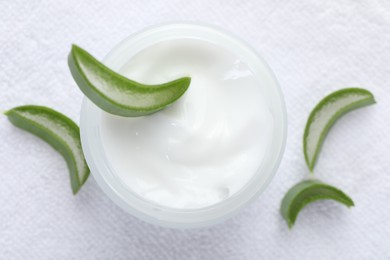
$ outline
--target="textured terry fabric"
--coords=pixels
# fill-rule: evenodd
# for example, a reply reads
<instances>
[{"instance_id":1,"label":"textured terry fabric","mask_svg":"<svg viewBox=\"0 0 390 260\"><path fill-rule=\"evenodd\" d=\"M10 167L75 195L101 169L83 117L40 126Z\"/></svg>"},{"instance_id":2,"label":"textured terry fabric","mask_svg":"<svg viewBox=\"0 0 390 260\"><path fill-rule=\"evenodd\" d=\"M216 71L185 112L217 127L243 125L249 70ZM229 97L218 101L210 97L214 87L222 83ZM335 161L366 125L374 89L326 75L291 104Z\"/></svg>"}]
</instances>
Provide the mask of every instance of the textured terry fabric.
<instances>
[{"instance_id":1,"label":"textured terry fabric","mask_svg":"<svg viewBox=\"0 0 390 260\"><path fill-rule=\"evenodd\" d=\"M67 66L67 56L72 43L77 43L100 59L117 43L130 34L154 24L178 20L199 21L221 26L242 38L262 54L274 71L284 92L287 106L289 131L285 155L278 173L262 196L234 218L214 227L194 230L173 230L149 225L129 215L112 203L91 177L77 196L72 197L66 165L62 158L41 140L12 126L3 115L0 120L0 259L255 259L390 259L390 134L390 2L383 0L298 1L286 0L217 1L201 0L189 1L167 0L98 1L0 0L0 110L6 110L18 105L29 104L46 105L65 113L78 122L82 94L73 82ZM308 175L302 151L302 136L305 123L310 111L319 100L331 91L348 86L359 86L371 89L379 104L350 113L337 123L328 136L315 169L315 174L323 180L342 189L354 199L356 207L350 209L331 201L318 202L305 208L299 217L293 230L289 231L279 212L279 204L287 189Z\"/></svg>"}]
</instances>

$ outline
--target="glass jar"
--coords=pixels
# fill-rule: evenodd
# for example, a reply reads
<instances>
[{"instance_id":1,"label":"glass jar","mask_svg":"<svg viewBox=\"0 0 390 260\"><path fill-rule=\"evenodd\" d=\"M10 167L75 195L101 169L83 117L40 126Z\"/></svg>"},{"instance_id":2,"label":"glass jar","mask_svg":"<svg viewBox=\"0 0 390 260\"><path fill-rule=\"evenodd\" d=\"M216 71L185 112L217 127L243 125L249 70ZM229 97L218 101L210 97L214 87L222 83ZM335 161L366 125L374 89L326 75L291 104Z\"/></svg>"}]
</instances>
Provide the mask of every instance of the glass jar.
<instances>
[{"instance_id":1,"label":"glass jar","mask_svg":"<svg viewBox=\"0 0 390 260\"><path fill-rule=\"evenodd\" d=\"M85 156L94 178L102 189L112 200L126 211L144 221L161 226L176 228L190 228L208 226L222 221L232 216L238 212L246 205L260 196L275 174L281 161L285 146L287 129L285 104L281 90L273 73L264 60L250 47L234 36L218 28L210 26L191 23L176 23L151 27L129 37L120 43L104 58L103 62L114 71L118 71L137 53L147 47L162 41L174 39L199 39L211 42L235 53L249 66L260 83L266 90L266 98L269 102L269 108L273 117L273 139L262 164L252 178L241 190L219 203L202 208L192 209L181 209L165 207L154 203L139 196L126 187L114 173L106 156L102 142L100 125L102 111L88 99L84 98L81 113L80 131L82 144Z\"/></svg>"}]
</instances>

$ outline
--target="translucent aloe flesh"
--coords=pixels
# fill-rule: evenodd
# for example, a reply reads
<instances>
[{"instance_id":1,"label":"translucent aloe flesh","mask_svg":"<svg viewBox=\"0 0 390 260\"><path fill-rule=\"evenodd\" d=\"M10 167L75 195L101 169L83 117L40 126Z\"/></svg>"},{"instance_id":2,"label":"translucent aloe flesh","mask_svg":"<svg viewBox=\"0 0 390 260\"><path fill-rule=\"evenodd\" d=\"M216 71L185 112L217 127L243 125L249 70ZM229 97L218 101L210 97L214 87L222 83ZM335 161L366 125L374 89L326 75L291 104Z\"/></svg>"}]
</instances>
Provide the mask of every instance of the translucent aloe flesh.
<instances>
[{"instance_id":1,"label":"translucent aloe flesh","mask_svg":"<svg viewBox=\"0 0 390 260\"><path fill-rule=\"evenodd\" d=\"M281 213L290 228L294 225L298 215L303 208L307 205L313 202L321 200L327 200L329 199L337 201L349 207L354 206L354 203L350 197L346 194L340 190L335 187L329 185L317 180L306 180L299 183L294 186L287 192L282 201L281 208Z\"/></svg>"},{"instance_id":2,"label":"translucent aloe flesh","mask_svg":"<svg viewBox=\"0 0 390 260\"><path fill-rule=\"evenodd\" d=\"M312 111L307 122L304 134L303 142L305 159L310 171L313 171L316 162L324 140L327 134L336 121L343 115L352 110L375 103L374 97L368 90L357 88L347 88L332 93L319 102Z\"/></svg>"},{"instance_id":3,"label":"translucent aloe flesh","mask_svg":"<svg viewBox=\"0 0 390 260\"><path fill-rule=\"evenodd\" d=\"M131 117L144 116L158 111L166 107L174 102L184 94L190 85L191 78L187 77L180 78L169 82L157 85L146 85L129 79L115 72L100 62L87 52L74 44L68 57L68 63L72 76L83 93L94 103L106 112L120 116Z\"/></svg>"},{"instance_id":4,"label":"translucent aloe flesh","mask_svg":"<svg viewBox=\"0 0 390 260\"><path fill-rule=\"evenodd\" d=\"M29 105L13 108L5 113L11 123L18 127L27 131L41 138L49 144L63 156L67 164L69 171L72 190L75 195L87 179L90 172L85 160L81 146L79 128L73 121L64 115L56 111L46 107Z\"/></svg>"}]
</instances>

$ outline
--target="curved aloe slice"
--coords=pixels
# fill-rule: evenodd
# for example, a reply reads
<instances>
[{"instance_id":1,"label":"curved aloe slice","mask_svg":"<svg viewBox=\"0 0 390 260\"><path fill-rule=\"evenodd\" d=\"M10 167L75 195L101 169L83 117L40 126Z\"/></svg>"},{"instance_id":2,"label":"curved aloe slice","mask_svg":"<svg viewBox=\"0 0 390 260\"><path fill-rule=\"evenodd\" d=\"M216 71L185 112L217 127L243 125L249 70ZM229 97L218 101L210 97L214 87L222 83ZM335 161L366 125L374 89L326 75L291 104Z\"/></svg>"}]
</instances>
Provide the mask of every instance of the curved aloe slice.
<instances>
[{"instance_id":1,"label":"curved aloe slice","mask_svg":"<svg viewBox=\"0 0 390 260\"><path fill-rule=\"evenodd\" d=\"M310 171L313 171L321 147L326 136L330 129L341 116L354 109L375 103L374 97L368 90L357 88L347 88L331 93L318 103L311 113L306 124L303 141L305 159Z\"/></svg>"},{"instance_id":2,"label":"curved aloe slice","mask_svg":"<svg viewBox=\"0 0 390 260\"><path fill-rule=\"evenodd\" d=\"M86 51L75 45L73 45L68 58L68 63L72 76L83 93L93 102L102 109L109 113L121 116L130 117L142 116L156 112L168 106L182 96L188 88L191 80L188 76L166 83L158 85L145 85L131 80L113 71L97 60Z\"/></svg>"},{"instance_id":3,"label":"curved aloe slice","mask_svg":"<svg viewBox=\"0 0 390 260\"><path fill-rule=\"evenodd\" d=\"M89 175L89 169L86 163L81 146L79 128L73 121L64 115L47 107L28 105L14 108L6 112L5 113L12 124L33 134L39 137L48 143L62 155L66 161L69 169L71 185L73 194L76 194L87 179Z\"/></svg>"},{"instance_id":4,"label":"curved aloe slice","mask_svg":"<svg viewBox=\"0 0 390 260\"><path fill-rule=\"evenodd\" d=\"M317 180L306 180L297 184L290 189L284 197L282 201L281 208L281 213L290 228L293 226L300 211L303 208L308 204L312 202L320 200L331 199L339 202L349 207L354 206L352 199L342 191L332 186L326 184Z\"/></svg>"}]
</instances>

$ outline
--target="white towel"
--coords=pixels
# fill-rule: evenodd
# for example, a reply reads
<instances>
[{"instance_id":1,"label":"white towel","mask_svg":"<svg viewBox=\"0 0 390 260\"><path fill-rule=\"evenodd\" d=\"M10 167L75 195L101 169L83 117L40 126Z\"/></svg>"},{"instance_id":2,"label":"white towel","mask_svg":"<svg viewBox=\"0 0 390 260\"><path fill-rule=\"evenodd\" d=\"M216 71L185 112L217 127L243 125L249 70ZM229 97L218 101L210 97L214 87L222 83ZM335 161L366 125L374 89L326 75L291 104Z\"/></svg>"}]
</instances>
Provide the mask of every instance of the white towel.
<instances>
[{"instance_id":1,"label":"white towel","mask_svg":"<svg viewBox=\"0 0 390 260\"><path fill-rule=\"evenodd\" d=\"M22 104L39 104L53 107L78 121L82 94L73 82L67 67L67 57L71 43L76 43L90 51L95 57L101 58L117 43L130 34L151 25L169 21L187 20L204 22L223 27L245 40L263 55L275 72L285 94L288 112L289 129L287 146L283 161L276 177L259 199L234 218L214 227L194 230L173 230L149 225L129 215L112 203L91 177L77 196L72 197L66 165L62 158L41 140L12 126L3 115L0 120L0 259L254 259L390 259L390 10L390 4L387 0L291 1L286 0L216 1L205 0L183 1L178 0L86 1L71 0L63 1L36 0L12 1L1 0L0 5L0 109L5 110ZM318 202L309 206L302 211L293 230L289 231L279 212L280 201L288 188L309 174L302 153L302 134L309 112L319 100L331 91L348 86L361 86L373 92L379 104L349 113L337 123L328 136L315 169L315 174L321 179L342 189L354 199L356 206L350 209L331 201Z\"/></svg>"}]
</instances>

